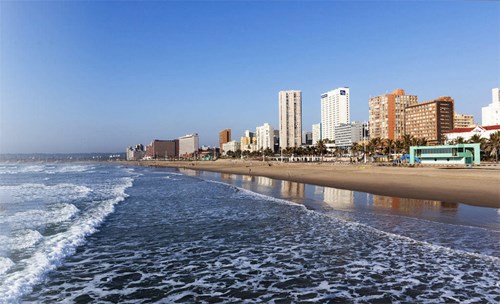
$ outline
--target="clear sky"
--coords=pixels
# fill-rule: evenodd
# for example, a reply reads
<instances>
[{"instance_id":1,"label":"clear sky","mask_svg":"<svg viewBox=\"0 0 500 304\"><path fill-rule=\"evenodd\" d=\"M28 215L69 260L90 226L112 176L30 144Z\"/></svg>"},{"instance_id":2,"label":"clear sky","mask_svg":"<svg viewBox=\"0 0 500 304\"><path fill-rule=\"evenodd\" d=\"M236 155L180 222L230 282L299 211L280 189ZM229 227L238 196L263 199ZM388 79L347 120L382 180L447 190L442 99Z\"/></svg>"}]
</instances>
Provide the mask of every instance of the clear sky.
<instances>
[{"instance_id":1,"label":"clear sky","mask_svg":"<svg viewBox=\"0 0 500 304\"><path fill-rule=\"evenodd\" d=\"M311 124L320 122L320 94L341 86L349 86L351 91L351 120L368 120L368 98L402 88L424 101L447 95L454 97L456 112L474 114L476 122L481 122L481 107L491 103L491 89L500 86L500 1L380 2L243 1L191 2L79 1L75 2L51 1L16 2L0 0L0 152L115 152L137 143L147 144L153 139L172 139L190 133L199 132L201 144L216 146L220 129L231 128L233 137L238 139L246 129L252 130L266 122L278 127L278 91L295 88L303 91L303 129L311 131Z\"/></svg>"}]
</instances>

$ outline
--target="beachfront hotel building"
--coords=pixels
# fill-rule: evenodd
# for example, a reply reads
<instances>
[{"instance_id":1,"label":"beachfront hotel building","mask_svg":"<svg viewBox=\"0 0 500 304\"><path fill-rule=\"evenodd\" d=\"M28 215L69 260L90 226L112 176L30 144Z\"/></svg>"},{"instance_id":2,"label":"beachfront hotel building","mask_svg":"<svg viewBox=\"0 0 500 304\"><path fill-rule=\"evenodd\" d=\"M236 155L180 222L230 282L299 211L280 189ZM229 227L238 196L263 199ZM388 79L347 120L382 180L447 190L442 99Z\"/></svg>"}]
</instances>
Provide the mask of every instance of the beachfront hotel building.
<instances>
[{"instance_id":1,"label":"beachfront hotel building","mask_svg":"<svg viewBox=\"0 0 500 304\"><path fill-rule=\"evenodd\" d=\"M444 133L453 130L454 110L454 99L448 96L444 96L434 100L408 106L405 110L405 133L416 138L426 138L428 145L436 145L445 142Z\"/></svg>"},{"instance_id":2,"label":"beachfront hotel building","mask_svg":"<svg viewBox=\"0 0 500 304\"><path fill-rule=\"evenodd\" d=\"M402 138L405 133L405 108L418 103L418 97L415 95L406 95L405 91L401 89L398 89L389 94L369 98L369 116L370 138L374 138L378 137L396 140Z\"/></svg>"},{"instance_id":3,"label":"beachfront hotel building","mask_svg":"<svg viewBox=\"0 0 500 304\"><path fill-rule=\"evenodd\" d=\"M248 130L244 131L244 136L240 137L241 150L244 151L248 151L253 152L251 151L256 151L257 147L257 141L255 133Z\"/></svg>"},{"instance_id":4,"label":"beachfront hotel building","mask_svg":"<svg viewBox=\"0 0 500 304\"><path fill-rule=\"evenodd\" d=\"M322 139L321 136L321 123L317 123L319 124L313 124L312 127L312 144L315 145Z\"/></svg>"},{"instance_id":5,"label":"beachfront hotel building","mask_svg":"<svg viewBox=\"0 0 500 304\"><path fill-rule=\"evenodd\" d=\"M142 144L138 144L134 146L135 147L129 146L126 150L126 160L131 161L135 161L143 159L143 158L145 155L145 149L143 145Z\"/></svg>"},{"instance_id":6,"label":"beachfront hotel building","mask_svg":"<svg viewBox=\"0 0 500 304\"><path fill-rule=\"evenodd\" d=\"M460 114L455 112L454 115L454 129L461 128L466 128L474 126L474 119L473 115L467 114Z\"/></svg>"},{"instance_id":7,"label":"beachfront hotel building","mask_svg":"<svg viewBox=\"0 0 500 304\"><path fill-rule=\"evenodd\" d=\"M322 139L326 139L335 140L335 127L341 124L348 124L350 121L349 87L342 87L322 94L321 97L321 117Z\"/></svg>"},{"instance_id":8,"label":"beachfront hotel building","mask_svg":"<svg viewBox=\"0 0 500 304\"><path fill-rule=\"evenodd\" d=\"M302 92L298 90L279 91L279 133L280 149L284 149L290 147L297 147L301 146L302 132Z\"/></svg>"},{"instance_id":9,"label":"beachfront hotel building","mask_svg":"<svg viewBox=\"0 0 500 304\"><path fill-rule=\"evenodd\" d=\"M492 103L487 106L482 108L482 125L484 126L495 125L500 125L500 88L496 88L492 89Z\"/></svg>"},{"instance_id":10,"label":"beachfront hotel building","mask_svg":"<svg viewBox=\"0 0 500 304\"><path fill-rule=\"evenodd\" d=\"M335 129L335 146L342 148L349 148L355 143L363 141L368 134L367 130L369 124L360 122L353 122L351 123L338 125Z\"/></svg>"},{"instance_id":11,"label":"beachfront hotel building","mask_svg":"<svg viewBox=\"0 0 500 304\"><path fill-rule=\"evenodd\" d=\"M179 144L179 157L190 157L194 155L198 150L199 146L199 137L197 133L193 133L195 134L189 134L178 138Z\"/></svg>"},{"instance_id":12,"label":"beachfront hotel building","mask_svg":"<svg viewBox=\"0 0 500 304\"><path fill-rule=\"evenodd\" d=\"M274 150L274 130L272 126L268 123L265 123L265 124L256 128L256 136L257 144L256 146L257 150L261 150L260 149L264 150L270 148L273 152Z\"/></svg>"},{"instance_id":13,"label":"beachfront hotel building","mask_svg":"<svg viewBox=\"0 0 500 304\"><path fill-rule=\"evenodd\" d=\"M161 140L155 139L148 145L146 147L145 157L151 159L170 159L179 156L179 140Z\"/></svg>"},{"instance_id":14,"label":"beachfront hotel building","mask_svg":"<svg viewBox=\"0 0 500 304\"><path fill-rule=\"evenodd\" d=\"M240 142L236 141L229 141L231 142L224 143L223 146L223 154L226 155L230 151L235 152L239 150L241 150L241 146Z\"/></svg>"},{"instance_id":15,"label":"beachfront hotel building","mask_svg":"<svg viewBox=\"0 0 500 304\"><path fill-rule=\"evenodd\" d=\"M229 129L225 129L219 132L219 147L222 151L222 146L223 144L228 142L231 141L231 129L227 128Z\"/></svg>"}]
</instances>

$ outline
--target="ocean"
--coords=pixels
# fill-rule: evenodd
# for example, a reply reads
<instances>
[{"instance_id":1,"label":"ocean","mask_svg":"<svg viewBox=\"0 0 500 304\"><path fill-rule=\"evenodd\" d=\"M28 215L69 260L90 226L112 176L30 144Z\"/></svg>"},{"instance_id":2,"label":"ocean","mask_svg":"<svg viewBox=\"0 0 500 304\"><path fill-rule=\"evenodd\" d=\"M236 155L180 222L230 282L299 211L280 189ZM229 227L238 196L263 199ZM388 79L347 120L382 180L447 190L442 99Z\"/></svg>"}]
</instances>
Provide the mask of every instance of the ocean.
<instances>
[{"instance_id":1,"label":"ocean","mask_svg":"<svg viewBox=\"0 0 500 304\"><path fill-rule=\"evenodd\" d=\"M137 303L150 302L173 303L418 303L500 303L500 209L475 207L453 203L385 197L359 192L307 185L265 178L162 168L134 167L111 163L54 163L0 163L0 303L51 303L60 302Z\"/></svg>"}]
</instances>

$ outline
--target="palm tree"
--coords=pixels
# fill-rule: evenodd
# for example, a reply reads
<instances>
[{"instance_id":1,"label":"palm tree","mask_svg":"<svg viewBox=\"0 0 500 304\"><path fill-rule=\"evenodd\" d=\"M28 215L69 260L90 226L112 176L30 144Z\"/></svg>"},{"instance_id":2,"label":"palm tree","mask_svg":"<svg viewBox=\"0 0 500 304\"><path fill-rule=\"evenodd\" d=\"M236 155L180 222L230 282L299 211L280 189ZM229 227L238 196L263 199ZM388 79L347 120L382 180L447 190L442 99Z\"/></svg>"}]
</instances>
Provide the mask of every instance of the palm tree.
<instances>
[{"instance_id":1,"label":"palm tree","mask_svg":"<svg viewBox=\"0 0 500 304\"><path fill-rule=\"evenodd\" d=\"M376 137L371 139L368 145L370 151L372 155L375 154L375 155L381 150L382 146L382 140L380 137Z\"/></svg>"},{"instance_id":2,"label":"palm tree","mask_svg":"<svg viewBox=\"0 0 500 304\"><path fill-rule=\"evenodd\" d=\"M409 149L412 144L413 140L413 136L412 136L408 134L404 134L402 139L403 145L403 150L405 154L407 154L409 153Z\"/></svg>"},{"instance_id":3,"label":"palm tree","mask_svg":"<svg viewBox=\"0 0 500 304\"><path fill-rule=\"evenodd\" d=\"M323 156L327 151L326 147L325 142L324 140L319 140L317 144L317 148L318 152L321 156L321 161L323 161Z\"/></svg>"},{"instance_id":4,"label":"palm tree","mask_svg":"<svg viewBox=\"0 0 500 304\"><path fill-rule=\"evenodd\" d=\"M483 138L478 134L474 134L468 141L468 143L481 143L481 141Z\"/></svg>"},{"instance_id":5,"label":"palm tree","mask_svg":"<svg viewBox=\"0 0 500 304\"><path fill-rule=\"evenodd\" d=\"M395 149L395 153L398 154L402 153L404 150L404 142L402 140L398 139L399 140L396 140L394 145Z\"/></svg>"},{"instance_id":6,"label":"palm tree","mask_svg":"<svg viewBox=\"0 0 500 304\"><path fill-rule=\"evenodd\" d=\"M500 130L496 132L490 135L490 136L485 148L488 153L489 151L490 156L494 156L495 158L495 162L498 162L498 158L500 151Z\"/></svg>"},{"instance_id":7,"label":"palm tree","mask_svg":"<svg viewBox=\"0 0 500 304\"><path fill-rule=\"evenodd\" d=\"M458 137L454 140L455 145L456 144L461 144L466 143L465 139L463 137L460 136Z\"/></svg>"},{"instance_id":8,"label":"palm tree","mask_svg":"<svg viewBox=\"0 0 500 304\"><path fill-rule=\"evenodd\" d=\"M384 148L385 148L388 155L391 155L391 151L392 152L395 145L395 141L391 139L385 139L383 142Z\"/></svg>"},{"instance_id":9,"label":"palm tree","mask_svg":"<svg viewBox=\"0 0 500 304\"><path fill-rule=\"evenodd\" d=\"M418 138L417 141L416 140L418 146L427 146L427 140L424 136L423 138Z\"/></svg>"}]
</instances>

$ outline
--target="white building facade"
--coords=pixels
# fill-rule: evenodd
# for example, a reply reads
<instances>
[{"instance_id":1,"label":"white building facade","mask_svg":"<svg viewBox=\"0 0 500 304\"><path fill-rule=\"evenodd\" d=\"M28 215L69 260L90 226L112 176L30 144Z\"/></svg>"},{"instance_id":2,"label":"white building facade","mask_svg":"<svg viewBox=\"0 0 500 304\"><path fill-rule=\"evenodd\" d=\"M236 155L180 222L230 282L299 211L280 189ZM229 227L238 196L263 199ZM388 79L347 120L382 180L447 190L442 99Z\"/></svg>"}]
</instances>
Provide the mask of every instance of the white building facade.
<instances>
[{"instance_id":1,"label":"white building facade","mask_svg":"<svg viewBox=\"0 0 500 304\"><path fill-rule=\"evenodd\" d=\"M287 91L279 91L279 131L280 149L284 149L288 147L297 147L301 146L302 138L302 92L298 90L291 90Z\"/></svg>"},{"instance_id":2,"label":"white building facade","mask_svg":"<svg viewBox=\"0 0 500 304\"><path fill-rule=\"evenodd\" d=\"M265 124L256 128L257 148L257 150L261 150L260 149L264 150L270 148L268 149L274 150L274 130L272 126L268 123L265 123Z\"/></svg>"},{"instance_id":3,"label":"white building facade","mask_svg":"<svg viewBox=\"0 0 500 304\"><path fill-rule=\"evenodd\" d=\"M348 87L342 87L325 93L321 95L321 127L322 139L326 139L335 140L335 134L334 130L337 125L350 123L350 112L349 89Z\"/></svg>"},{"instance_id":4,"label":"white building facade","mask_svg":"<svg viewBox=\"0 0 500 304\"><path fill-rule=\"evenodd\" d=\"M234 140L227 143L224 143L222 146L224 156L225 154L226 156L229 151L235 152L238 150L242 149L241 148L240 142Z\"/></svg>"},{"instance_id":5,"label":"white building facade","mask_svg":"<svg viewBox=\"0 0 500 304\"><path fill-rule=\"evenodd\" d=\"M321 132L321 123L317 123L319 124L313 124L312 127L312 144L315 145L322 139Z\"/></svg>"},{"instance_id":6,"label":"white building facade","mask_svg":"<svg viewBox=\"0 0 500 304\"><path fill-rule=\"evenodd\" d=\"M492 103L487 106L482 108L482 126L500 125L500 88L495 88L493 89L492 90Z\"/></svg>"},{"instance_id":7,"label":"white building facade","mask_svg":"<svg viewBox=\"0 0 500 304\"><path fill-rule=\"evenodd\" d=\"M455 129L449 132L444 133L444 136L446 136L446 143L450 143L459 138L461 138L466 141L470 139L473 135L478 135L482 138L489 139L491 134L500 131L500 123L499 125L485 126L478 126L467 128L463 128Z\"/></svg>"},{"instance_id":8,"label":"white building facade","mask_svg":"<svg viewBox=\"0 0 500 304\"><path fill-rule=\"evenodd\" d=\"M195 134L189 134L178 138L179 142L179 156L182 157L190 156L191 155L198 151L199 145L199 137L197 133L193 133Z\"/></svg>"},{"instance_id":9,"label":"white building facade","mask_svg":"<svg viewBox=\"0 0 500 304\"><path fill-rule=\"evenodd\" d=\"M353 144L364 140L367 134L367 130L368 124L360 122L353 122L349 124L344 124L338 125L335 129L335 147L351 147Z\"/></svg>"}]
</instances>

